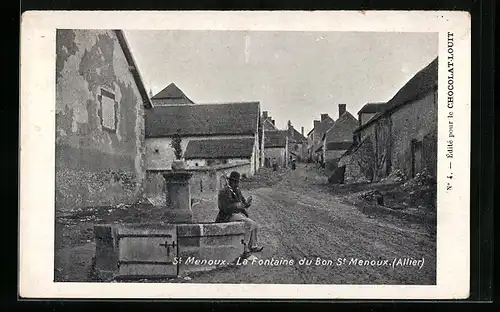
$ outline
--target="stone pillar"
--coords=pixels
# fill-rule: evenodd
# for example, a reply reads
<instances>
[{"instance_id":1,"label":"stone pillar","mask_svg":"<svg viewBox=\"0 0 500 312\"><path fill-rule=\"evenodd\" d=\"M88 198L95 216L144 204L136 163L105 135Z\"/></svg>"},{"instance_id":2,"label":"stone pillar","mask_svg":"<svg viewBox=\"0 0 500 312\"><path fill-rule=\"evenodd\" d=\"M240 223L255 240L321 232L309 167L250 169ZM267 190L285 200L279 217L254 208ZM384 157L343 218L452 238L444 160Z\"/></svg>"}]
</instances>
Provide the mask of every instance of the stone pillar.
<instances>
[{"instance_id":1,"label":"stone pillar","mask_svg":"<svg viewBox=\"0 0 500 312\"><path fill-rule=\"evenodd\" d=\"M191 223L192 221L191 199L190 188L190 180L192 176L192 173L185 171L171 171L171 172L162 173L165 180L166 192L166 221L172 223Z\"/></svg>"}]
</instances>

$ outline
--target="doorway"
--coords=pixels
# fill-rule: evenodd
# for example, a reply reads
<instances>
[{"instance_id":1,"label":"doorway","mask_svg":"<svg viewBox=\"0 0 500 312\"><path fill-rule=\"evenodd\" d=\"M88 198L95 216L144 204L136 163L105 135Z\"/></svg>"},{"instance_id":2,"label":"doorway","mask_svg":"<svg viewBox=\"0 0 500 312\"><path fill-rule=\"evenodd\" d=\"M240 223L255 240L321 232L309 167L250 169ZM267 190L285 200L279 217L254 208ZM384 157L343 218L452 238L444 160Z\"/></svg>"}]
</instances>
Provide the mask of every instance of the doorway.
<instances>
[{"instance_id":1,"label":"doorway","mask_svg":"<svg viewBox=\"0 0 500 312\"><path fill-rule=\"evenodd\" d=\"M422 141L412 140L411 142L412 162L412 171L411 169L412 178L414 178L417 173L421 172L422 168Z\"/></svg>"}]
</instances>

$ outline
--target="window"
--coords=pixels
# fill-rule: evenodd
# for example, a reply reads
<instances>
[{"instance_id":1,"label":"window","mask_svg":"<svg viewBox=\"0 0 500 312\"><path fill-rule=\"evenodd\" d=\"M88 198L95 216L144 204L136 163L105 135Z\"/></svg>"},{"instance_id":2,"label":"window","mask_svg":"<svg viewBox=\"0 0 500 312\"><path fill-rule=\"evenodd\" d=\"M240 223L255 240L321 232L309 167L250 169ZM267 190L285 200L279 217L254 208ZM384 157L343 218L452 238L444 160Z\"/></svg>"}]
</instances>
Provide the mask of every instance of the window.
<instances>
[{"instance_id":1,"label":"window","mask_svg":"<svg viewBox=\"0 0 500 312\"><path fill-rule=\"evenodd\" d=\"M116 132L117 120L117 103L115 100L115 94L102 88L101 87L101 92L98 96L98 100L100 103L100 112L101 122L103 129L113 132Z\"/></svg>"},{"instance_id":2,"label":"window","mask_svg":"<svg viewBox=\"0 0 500 312\"><path fill-rule=\"evenodd\" d=\"M222 164L227 164L228 162L228 160L227 159L223 159L222 162Z\"/></svg>"},{"instance_id":3,"label":"window","mask_svg":"<svg viewBox=\"0 0 500 312\"><path fill-rule=\"evenodd\" d=\"M159 153L159 149L157 148L153 151L155 151L155 153Z\"/></svg>"}]
</instances>

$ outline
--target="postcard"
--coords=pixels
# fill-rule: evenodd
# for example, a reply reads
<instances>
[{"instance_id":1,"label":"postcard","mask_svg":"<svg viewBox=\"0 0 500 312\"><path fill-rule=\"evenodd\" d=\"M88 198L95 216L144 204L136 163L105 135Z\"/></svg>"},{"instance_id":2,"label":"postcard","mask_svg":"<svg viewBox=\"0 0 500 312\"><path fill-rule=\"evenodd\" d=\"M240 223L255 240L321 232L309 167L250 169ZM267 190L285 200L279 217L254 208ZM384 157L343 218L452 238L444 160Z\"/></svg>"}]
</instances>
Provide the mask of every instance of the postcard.
<instances>
[{"instance_id":1,"label":"postcard","mask_svg":"<svg viewBox=\"0 0 500 312\"><path fill-rule=\"evenodd\" d=\"M434 11L188 11L30 11L23 13L21 27L21 96L19 262L19 296L23 298L270 299L465 299L469 296L470 270L469 197L471 82L471 24L468 12Z\"/></svg>"}]
</instances>

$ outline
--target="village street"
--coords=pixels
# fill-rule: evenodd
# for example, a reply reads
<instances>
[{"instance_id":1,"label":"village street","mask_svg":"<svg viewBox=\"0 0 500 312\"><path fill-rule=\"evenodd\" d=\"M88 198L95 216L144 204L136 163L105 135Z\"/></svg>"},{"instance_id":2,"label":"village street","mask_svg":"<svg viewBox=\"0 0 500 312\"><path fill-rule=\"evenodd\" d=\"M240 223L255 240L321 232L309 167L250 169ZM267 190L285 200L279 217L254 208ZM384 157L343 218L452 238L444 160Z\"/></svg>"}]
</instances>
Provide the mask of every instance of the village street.
<instances>
[{"instance_id":1,"label":"village street","mask_svg":"<svg viewBox=\"0 0 500 312\"><path fill-rule=\"evenodd\" d=\"M343 202L341 194L311 165L299 164L297 170L283 169L276 173L263 167L256 176L242 182L241 186L244 196L252 195L253 203L249 215L261 225L259 241L265 247L263 251L254 255L259 259L252 264L232 266L208 272L191 273L187 279L182 276L168 282L199 283L216 283L355 284L435 284L435 238L424 225L406 222L398 218L366 215L354 206ZM146 222L157 219L156 212L165 209L158 206L157 210L137 211L118 209L110 215L95 212L89 217L80 216L84 221L58 219L59 238L56 250L56 258L59 264L56 274L57 280L87 280L89 267L95 248L91 231L94 222L131 218L137 221ZM193 200L198 202L193 208L195 222L212 222L217 214L216 194L212 193ZM395 258L412 258L416 260L425 259L422 267L391 267ZM258 260L292 260L296 262L292 265L259 265ZM376 260L379 265L388 259L388 265L376 266L366 266L354 264L353 260ZM297 262L302 259L312 260L311 265L301 265ZM324 264L316 265L318 258L328 261ZM126 214L127 218L112 216L117 213ZM343 265L337 265L339 257Z\"/></svg>"},{"instance_id":2,"label":"village street","mask_svg":"<svg viewBox=\"0 0 500 312\"><path fill-rule=\"evenodd\" d=\"M225 269L192 276L190 282L197 283L269 283L350 284L435 284L435 239L424 228L414 224L406 224L396 219L373 218L360 212L356 207L344 204L333 195L328 194L332 188L309 166L300 165L295 171L287 170L283 175L283 180L273 187L245 190L242 185L244 196L252 195L254 201L250 211L251 217L261 225L260 242L266 248L260 253L255 254L259 260L287 260L294 259L294 265L281 265L277 266L259 265L258 261ZM391 265L395 258L425 259L421 270L417 267L365 266L355 265L350 259L367 260L388 260ZM299 265L298 261L304 258L312 261L311 265ZM333 260L325 265L316 265L317 258L324 260ZM337 265L337 258L341 258L342 265Z\"/></svg>"}]
</instances>

